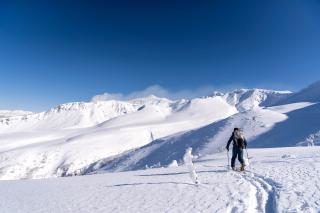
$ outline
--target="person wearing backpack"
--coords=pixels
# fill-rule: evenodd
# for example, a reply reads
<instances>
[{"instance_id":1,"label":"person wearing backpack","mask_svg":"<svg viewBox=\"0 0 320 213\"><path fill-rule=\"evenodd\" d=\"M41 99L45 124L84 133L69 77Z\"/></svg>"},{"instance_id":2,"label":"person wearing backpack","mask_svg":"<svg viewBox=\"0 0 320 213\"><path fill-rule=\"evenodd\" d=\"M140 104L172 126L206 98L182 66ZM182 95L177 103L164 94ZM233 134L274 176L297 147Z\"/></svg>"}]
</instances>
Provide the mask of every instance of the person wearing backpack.
<instances>
[{"instance_id":1,"label":"person wearing backpack","mask_svg":"<svg viewBox=\"0 0 320 213\"><path fill-rule=\"evenodd\" d=\"M229 147L231 142L233 141L233 145L231 162L231 166L234 171L235 169L235 161L238 156L238 159L241 164L240 171L244 171L245 167L245 164L243 156L243 149L246 149L247 145L247 142L242 132L239 128L234 128L234 130L229 140L226 147L227 151L229 151Z\"/></svg>"}]
</instances>

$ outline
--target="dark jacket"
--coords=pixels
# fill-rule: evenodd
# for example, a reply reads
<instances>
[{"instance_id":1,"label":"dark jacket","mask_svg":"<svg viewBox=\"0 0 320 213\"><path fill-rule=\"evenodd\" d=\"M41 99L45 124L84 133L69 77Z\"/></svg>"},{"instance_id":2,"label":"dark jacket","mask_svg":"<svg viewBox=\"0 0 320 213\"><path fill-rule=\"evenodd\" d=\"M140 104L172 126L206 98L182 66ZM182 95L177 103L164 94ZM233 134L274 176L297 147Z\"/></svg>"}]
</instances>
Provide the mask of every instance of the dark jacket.
<instances>
[{"instance_id":1,"label":"dark jacket","mask_svg":"<svg viewBox=\"0 0 320 213\"><path fill-rule=\"evenodd\" d=\"M237 146L237 143L235 137L234 132L233 132L229 140L228 141L226 148L228 151L229 149L229 147L232 140L233 142L233 146ZM247 146L247 142L245 138L244 139L244 148L248 147Z\"/></svg>"}]
</instances>

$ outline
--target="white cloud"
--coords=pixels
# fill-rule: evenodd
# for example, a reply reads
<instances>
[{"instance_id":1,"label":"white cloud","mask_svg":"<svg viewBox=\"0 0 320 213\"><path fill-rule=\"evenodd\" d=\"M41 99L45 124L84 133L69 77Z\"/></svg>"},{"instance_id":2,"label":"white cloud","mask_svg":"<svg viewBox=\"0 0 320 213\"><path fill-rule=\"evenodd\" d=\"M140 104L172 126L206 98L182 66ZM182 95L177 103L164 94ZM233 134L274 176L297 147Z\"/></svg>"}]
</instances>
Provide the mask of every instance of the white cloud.
<instances>
[{"instance_id":1,"label":"white cloud","mask_svg":"<svg viewBox=\"0 0 320 213\"><path fill-rule=\"evenodd\" d=\"M105 93L97 95L96 95L91 98L91 101L94 102L100 101L115 100L121 100L123 99L123 95L119 93L113 93L115 94L109 93Z\"/></svg>"},{"instance_id":2,"label":"white cloud","mask_svg":"<svg viewBox=\"0 0 320 213\"><path fill-rule=\"evenodd\" d=\"M185 89L186 90L172 91L168 90L158 85L152 85L143 90L137 91L132 92L128 94L114 93L105 93L93 96L91 100L91 101L96 102L96 101L119 100L129 100L141 97L145 97L150 95L154 95L160 97L171 99L173 100L185 98L186 99L190 99L208 95L212 94L215 91L223 91L221 92L229 91L237 87L230 86L223 88L218 89L212 86L206 86L197 88L193 90Z\"/></svg>"},{"instance_id":3,"label":"white cloud","mask_svg":"<svg viewBox=\"0 0 320 213\"><path fill-rule=\"evenodd\" d=\"M152 85L143 90L139 91L135 91L125 96L126 98L124 99L128 100L141 97L145 97L150 95L154 95L160 97L170 98L170 92L162 87L158 85Z\"/></svg>"}]
</instances>

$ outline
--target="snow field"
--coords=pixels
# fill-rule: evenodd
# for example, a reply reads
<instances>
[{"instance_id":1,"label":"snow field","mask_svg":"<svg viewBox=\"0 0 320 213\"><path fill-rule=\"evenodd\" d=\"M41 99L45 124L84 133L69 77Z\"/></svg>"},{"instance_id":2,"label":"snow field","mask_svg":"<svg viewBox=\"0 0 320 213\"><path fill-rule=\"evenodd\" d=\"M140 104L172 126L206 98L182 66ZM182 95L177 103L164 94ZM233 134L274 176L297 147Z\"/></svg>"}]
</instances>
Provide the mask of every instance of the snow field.
<instances>
[{"instance_id":1,"label":"snow field","mask_svg":"<svg viewBox=\"0 0 320 213\"><path fill-rule=\"evenodd\" d=\"M220 153L197 159L195 166L202 184L196 186L191 180L187 167L183 166L114 173L109 173L76 177L35 180L0 181L0 193L6 196L0 196L1 211L5 213L36 212L118 212L304 212L311 213L320 211L320 192L319 187L320 181L319 176L320 147L295 147L292 148L250 149L251 163L247 172L243 173L231 171L226 168L226 153ZM282 158L285 153L295 157Z\"/></svg>"}]
</instances>

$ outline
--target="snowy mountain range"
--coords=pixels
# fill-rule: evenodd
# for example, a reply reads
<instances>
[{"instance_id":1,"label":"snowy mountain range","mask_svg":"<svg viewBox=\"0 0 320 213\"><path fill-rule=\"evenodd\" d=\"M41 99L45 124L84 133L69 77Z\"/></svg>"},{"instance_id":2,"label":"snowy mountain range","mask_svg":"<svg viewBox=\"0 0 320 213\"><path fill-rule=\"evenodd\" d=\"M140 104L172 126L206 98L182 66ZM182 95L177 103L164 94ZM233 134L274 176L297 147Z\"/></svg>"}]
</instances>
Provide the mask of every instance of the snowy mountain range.
<instances>
[{"instance_id":1,"label":"snowy mountain range","mask_svg":"<svg viewBox=\"0 0 320 213\"><path fill-rule=\"evenodd\" d=\"M142 169L149 167L168 166L174 159L180 163L186 147L192 147L197 155L201 156L222 151L234 127L242 127L251 147L281 147L303 145L319 145L320 117L320 81L297 93L259 89L240 89L224 94L216 91L210 96L187 100L171 100L154 96L149 96L127 101L112 100L108 101L78 102L62 104L45 112L35 113L20 111L0 111L0 179L44 178L84 174L107 171L118 171Z\"/></svg>"},{"instance_id":2,"label":"snowy mountain range","mask_svg":"<svg viewBox=\"0 0 320 213\"><path fill-rule=\"evenodd\" d=\"M7 118L16 116L20 116L29 115L33 113L29 111L15 110L0 110L0 118Z\"/></svg>"}]
</instances>

